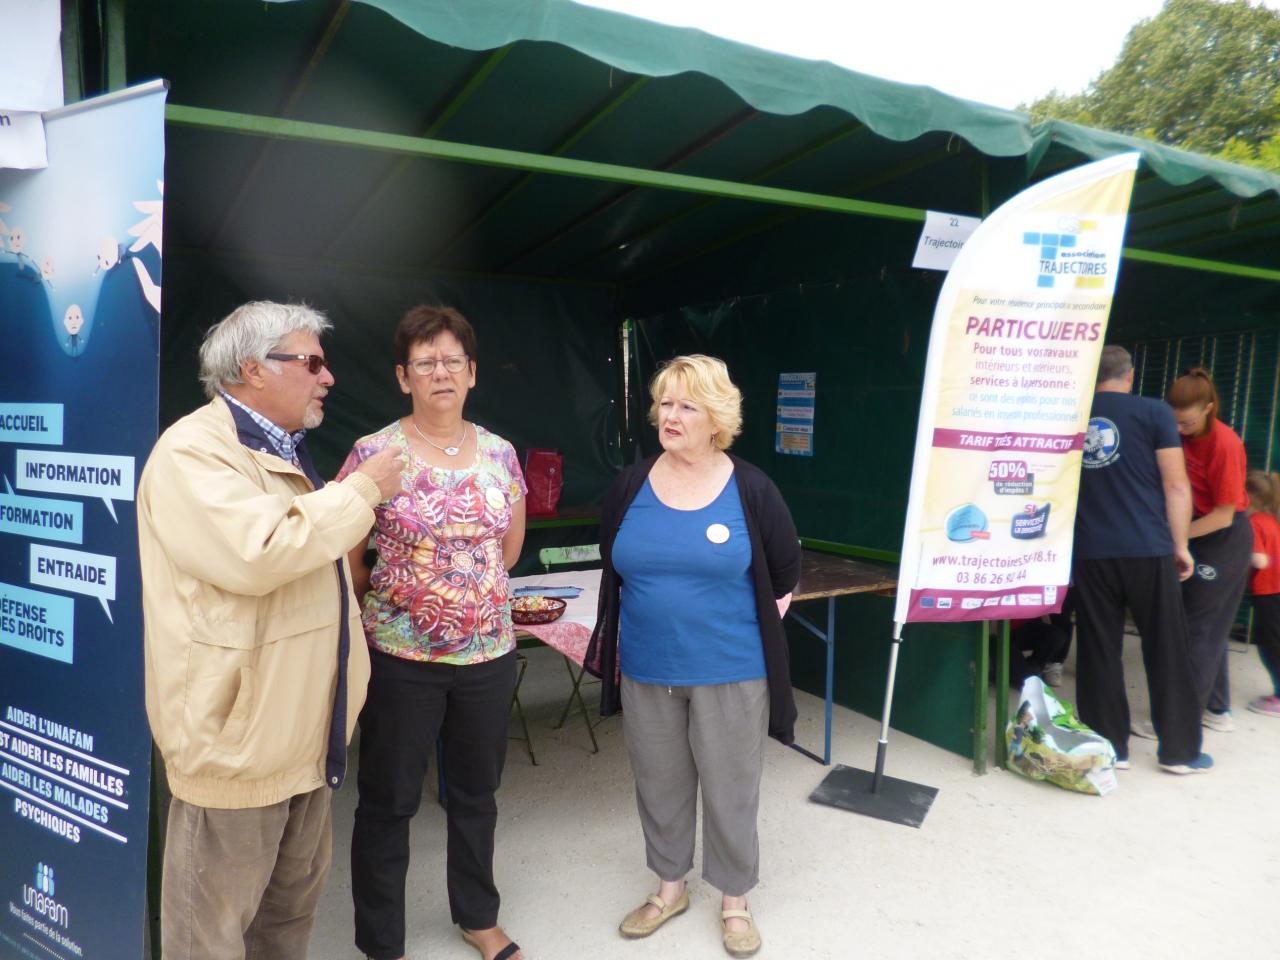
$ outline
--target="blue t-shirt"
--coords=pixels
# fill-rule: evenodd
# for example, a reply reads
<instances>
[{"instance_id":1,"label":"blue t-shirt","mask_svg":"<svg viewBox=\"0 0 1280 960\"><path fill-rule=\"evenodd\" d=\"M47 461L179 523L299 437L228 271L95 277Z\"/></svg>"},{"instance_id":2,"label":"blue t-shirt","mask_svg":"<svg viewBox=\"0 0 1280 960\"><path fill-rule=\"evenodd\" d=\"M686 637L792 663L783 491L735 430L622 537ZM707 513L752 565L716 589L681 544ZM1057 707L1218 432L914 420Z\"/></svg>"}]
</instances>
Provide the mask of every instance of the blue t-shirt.
<instances>
[{"instance_id":1,"label":"blue t-shirt","mask_svg":"<svg viewBox=\"0 0 1280 960\"><path fill-rule=\"evenodd\" d=\"M1154 399L1115 392L1100 392L1095 395L1084 446L1074 551L1079 559L1167 556L1174 552L1167 521L1163 483L1156 459L1156 450L1182 447L1172 410L1165 404Z\"/></svg>"},{"instance_id":2,"label":"blue t-shirt","mask_svg":"<svg viewBox=\"0 0 1280 960\"><path fill-rule=\"evenodd\" d=\"M619 626L620 672L636 682L676 686L721 684L765 678L765 669L751 568L751 546L735 476L731 477L713 503L696 510L677 510L659 501L647 479L624 515L613 545L612 562L622 580Z\"/></svg>"}]
</instances>

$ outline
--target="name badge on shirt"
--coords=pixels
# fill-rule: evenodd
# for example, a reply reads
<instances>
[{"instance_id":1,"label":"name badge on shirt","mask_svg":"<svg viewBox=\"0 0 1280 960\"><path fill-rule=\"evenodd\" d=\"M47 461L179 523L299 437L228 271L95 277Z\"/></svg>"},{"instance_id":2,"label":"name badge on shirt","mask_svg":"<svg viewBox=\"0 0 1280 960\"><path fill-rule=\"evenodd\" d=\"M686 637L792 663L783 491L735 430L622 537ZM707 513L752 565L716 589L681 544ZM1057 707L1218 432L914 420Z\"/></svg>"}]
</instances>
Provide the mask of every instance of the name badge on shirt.
<instances>
[{"instance_id":1,"label":"name badge on shirt","mask_svg":"<svg viewBox=\"0 0 1280 960\"><path fill-rule=\"evenodd\" d=\"M726 543L730 536L730 530L723 524L715 523L708 526L706 530L706 536L709 541L716 544Z\"/></svg>"}]
</instances>

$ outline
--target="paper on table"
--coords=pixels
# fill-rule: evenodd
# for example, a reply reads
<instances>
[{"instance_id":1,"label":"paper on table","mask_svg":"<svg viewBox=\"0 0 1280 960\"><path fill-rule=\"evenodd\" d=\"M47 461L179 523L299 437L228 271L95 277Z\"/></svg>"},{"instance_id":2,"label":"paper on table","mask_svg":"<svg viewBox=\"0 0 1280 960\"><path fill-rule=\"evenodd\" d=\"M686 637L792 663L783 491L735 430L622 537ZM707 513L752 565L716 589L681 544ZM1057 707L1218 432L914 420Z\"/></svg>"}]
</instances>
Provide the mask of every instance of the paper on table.
<instances>
[{"instance_id":1,"label":"paper on table","mask_svg":"<svg viewBox=\"0 0 1280 960\"><path fill-rule=\"evenodd\" d=\"M518 587L512 592L512 596L541 596L568 599L576 599L582 592L582 587L572 586L526 585Z\"/></svg>"}]
</instances>

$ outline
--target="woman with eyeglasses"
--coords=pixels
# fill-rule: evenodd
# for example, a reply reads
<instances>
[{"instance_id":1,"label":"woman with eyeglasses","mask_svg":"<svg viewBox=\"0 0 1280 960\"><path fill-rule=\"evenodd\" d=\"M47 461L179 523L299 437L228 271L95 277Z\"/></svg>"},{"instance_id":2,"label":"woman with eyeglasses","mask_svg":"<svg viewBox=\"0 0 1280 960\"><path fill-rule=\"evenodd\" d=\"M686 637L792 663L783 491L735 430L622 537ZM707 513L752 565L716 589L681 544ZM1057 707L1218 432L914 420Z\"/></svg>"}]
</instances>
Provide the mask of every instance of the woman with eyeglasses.
<instances>
[{"instance_id":1,"label":"woman with eyeglasses","mask_svg":"<svg viewBox=\"0 0 1280 960\"><path fill-rule=\"evenodd\" d=\"M500 898L492 876L497 793L505 760L508 711L516 680L515 641L509 607L507 569L518 560L525 532L525 484L512 444L463 417L465 398L476 383L476 338L470 323L453 308L417 306L404 315L395 332L396 375L401 391L411 399L411 413L357 442L339 474L340 479L378 451L392 447L404 453L403 492L375 509L376 560L370 572L362 545L351 552L350 563L371 656L371 678L360 722L358 794L351 853L357 947L374 960L391 960L405 956L405 882L408 865L410 821L418 809L428 762L438 737L442 740L447 804L447 888L452 920L485 960L521 960L520 950L497 924Z\"/></svg>"}]
</instances>

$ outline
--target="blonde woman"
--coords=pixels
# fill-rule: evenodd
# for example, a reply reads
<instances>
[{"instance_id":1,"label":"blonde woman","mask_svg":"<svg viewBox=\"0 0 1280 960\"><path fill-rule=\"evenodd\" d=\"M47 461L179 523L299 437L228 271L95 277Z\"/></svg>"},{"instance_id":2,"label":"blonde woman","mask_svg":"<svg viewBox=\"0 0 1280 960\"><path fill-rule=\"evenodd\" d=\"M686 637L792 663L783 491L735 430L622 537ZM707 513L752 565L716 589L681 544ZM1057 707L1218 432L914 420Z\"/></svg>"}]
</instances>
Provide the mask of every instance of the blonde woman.
<instances>
[{"instance_id":1,"label":"blonde woman","mask_svg":"<svg viewBox=\"0 0 1280 960\"><path fill-rule=\"evenodd\" d=\"M659 891L625 917L619 929L625 938L646 937L689 907L685 876L692 869L699 788L703 807L703 878L722 892L722 937L726 952L735 957L752 956L762 943L745 897L758 881L759 844L756 824L766 735L791 744L796 713L790 682L788 654L781 620L800 572L800 549L790 512L776 488L763 471L725 452L741 429L741 395L718 358L695 355L678 357L661 368L651 384L651 418L663 452L625 470L613 484L602 507L601 550L604 567L598 621L586 659L590 671L603 678L601 713L608 716L625 706L624 737L636 782L636 796L649 866L659 877Z\"/></svg>"}]
</instances>

